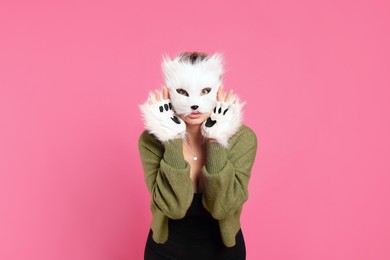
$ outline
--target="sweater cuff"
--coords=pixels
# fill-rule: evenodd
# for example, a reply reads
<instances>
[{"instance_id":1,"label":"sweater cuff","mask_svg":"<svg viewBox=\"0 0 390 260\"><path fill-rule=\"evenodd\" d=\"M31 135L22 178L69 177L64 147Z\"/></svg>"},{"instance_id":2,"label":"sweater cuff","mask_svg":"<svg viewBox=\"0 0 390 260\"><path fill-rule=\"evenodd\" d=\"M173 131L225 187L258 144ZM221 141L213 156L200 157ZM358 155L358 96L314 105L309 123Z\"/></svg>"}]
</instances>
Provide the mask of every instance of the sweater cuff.
<instances>
[{"instance_id":1,"label":"sweater cuff","mask_svg":"<svg viewBox=\"0 0 390 260\"><path fill-rule=\"evenodd\" d=\"M180 138L175 138L162 143L165 149L164 154L164 161L169 165L176 168L182 169L186 168L186 162L184 158L183 151L183 140Z\"/></svg>"},{"instance_id":2,"label":"sweater cuff","mask_svg":"<svg viewBox=\"0 0 390 260\"><path fill-rule=\"evenodd\" d=\"M226 148L225 148L220 144L216 142L208 142L207 145L207 157L206 168L209 173L217 173L221 171L225 166L227 162L227 153Z\"/></svg>"}]
</instances>

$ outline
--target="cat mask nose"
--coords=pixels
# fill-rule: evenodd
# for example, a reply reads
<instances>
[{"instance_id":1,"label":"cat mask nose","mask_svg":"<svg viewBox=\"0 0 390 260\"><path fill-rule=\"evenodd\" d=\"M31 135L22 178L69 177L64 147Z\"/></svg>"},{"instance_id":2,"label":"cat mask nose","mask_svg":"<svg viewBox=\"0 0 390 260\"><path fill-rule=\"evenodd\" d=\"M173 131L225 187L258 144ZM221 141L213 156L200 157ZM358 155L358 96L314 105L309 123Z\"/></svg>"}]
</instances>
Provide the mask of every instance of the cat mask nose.
<instances>
[{"instance_id":1,"label":"cat mask nose","mask_svg":"<svg viewBox=\"0 0 390 260\"><path fill-rule=\"evenodd\" d=\"M191 109L195 110L200 106L194 105L190 107L192 108Z\"/></svg>"}]
</instances>

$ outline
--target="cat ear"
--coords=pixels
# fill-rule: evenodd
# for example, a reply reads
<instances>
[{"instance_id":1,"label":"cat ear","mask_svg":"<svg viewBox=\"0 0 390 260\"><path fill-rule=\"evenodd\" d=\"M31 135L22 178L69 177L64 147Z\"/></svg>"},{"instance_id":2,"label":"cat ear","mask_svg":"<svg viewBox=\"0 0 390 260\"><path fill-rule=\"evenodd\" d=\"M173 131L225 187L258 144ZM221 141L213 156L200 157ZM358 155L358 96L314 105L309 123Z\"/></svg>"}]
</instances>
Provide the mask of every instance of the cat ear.
<instances>
[{"instance_id":1,"label":"cat ear","mask_svg":"<svg viewBox=\"0 0 390 260\"><path fill-rule=\"evenodd\" d=\"M207 69L210 70L214 71L218 76L220 79L224 71L224 57L222 53L217 52L217 53L212 54L207 60L206 65L207 63Z\"/></svg>"},{"instance_id":2,"label":"cat ear","mask_svg":"<svg viewBox=\"0 0 390 260\"><path fill-rule=\"evenodd\" d=\"M166 81L168 80L166 79L172 78L173 74L173 62L170 57L166 54L165 53L162 57L161 70L162 68L163 75Z\"/></svg>"}]
</instances>

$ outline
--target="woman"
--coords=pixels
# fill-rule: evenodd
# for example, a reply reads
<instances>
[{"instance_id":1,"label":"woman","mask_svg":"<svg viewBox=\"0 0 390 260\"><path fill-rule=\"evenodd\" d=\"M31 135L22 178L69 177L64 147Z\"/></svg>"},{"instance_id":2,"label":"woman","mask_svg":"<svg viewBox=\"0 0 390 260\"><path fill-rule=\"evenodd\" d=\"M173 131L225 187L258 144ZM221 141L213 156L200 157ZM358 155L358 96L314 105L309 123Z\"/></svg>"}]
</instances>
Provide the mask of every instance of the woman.
<instances>
[{"instance_id":1,"label":"woman","mask_svg":"<svg viewBox=\"0 0 390 260\"><path fill-rule=\"evenodd\" d=\"M194 52L179 53L173 61L165 56L162 66L165 79L165 85L162 91L156 90L150 94L147 102L140 106L146 129L140 136L138 144L146 183L151 196L152 221L145 248L144 259L178 259L182 260L193 259L233 259L238 260L245 259L246 253L244 238L240 226L240 217L243 204L248 198L248 184L257 149L257 139L255 133L248 127L242 124L242 109L243 105L232 91L227 94L223 92L221 82L223 70L222 63L222 56L218 53L210 56L204 53Z\"/></svg>"}]
</instances>

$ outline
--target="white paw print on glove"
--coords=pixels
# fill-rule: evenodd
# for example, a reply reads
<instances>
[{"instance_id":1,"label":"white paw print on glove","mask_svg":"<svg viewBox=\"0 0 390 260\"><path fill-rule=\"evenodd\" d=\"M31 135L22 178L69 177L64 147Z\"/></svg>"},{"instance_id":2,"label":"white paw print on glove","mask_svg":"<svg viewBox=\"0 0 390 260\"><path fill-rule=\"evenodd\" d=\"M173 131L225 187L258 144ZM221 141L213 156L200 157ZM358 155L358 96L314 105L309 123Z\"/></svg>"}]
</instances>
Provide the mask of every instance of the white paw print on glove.
<instances>
[{"instance_id":1,"label":"white paw print on glove","mask_svg":"<svg viewBox=\"0 0 390 260\"><path fill-rule=\"evenodd\" d=\"M218 92L216 105L210 116L202 125L202 134L204 137L216 140L219 143L226 148L228 147L228 141L238 130L242 124L242 108L245 103L240 103L238 97L234 95L231 89L228 95L223 94L221 86Z\"/></svg>"},{"instance_id":2,"label":"white paw print on glove","mask_svg":"<svg viewBox=\"0 0 390 260\"><path fill-rule=\"evenodd\" d=\"M163 91L163 95L161 95L161 91L157 90L149 94L149 98L144 104L140 105L140 109L143 117L145 128L149 132L154 135L162 142L164 142L176 138L180 137L184 138L186 126L183 120L176 116L172 109L172 105L171 101L169 97L168 89L164 86Z\"/></svg>"}]
</instances>

